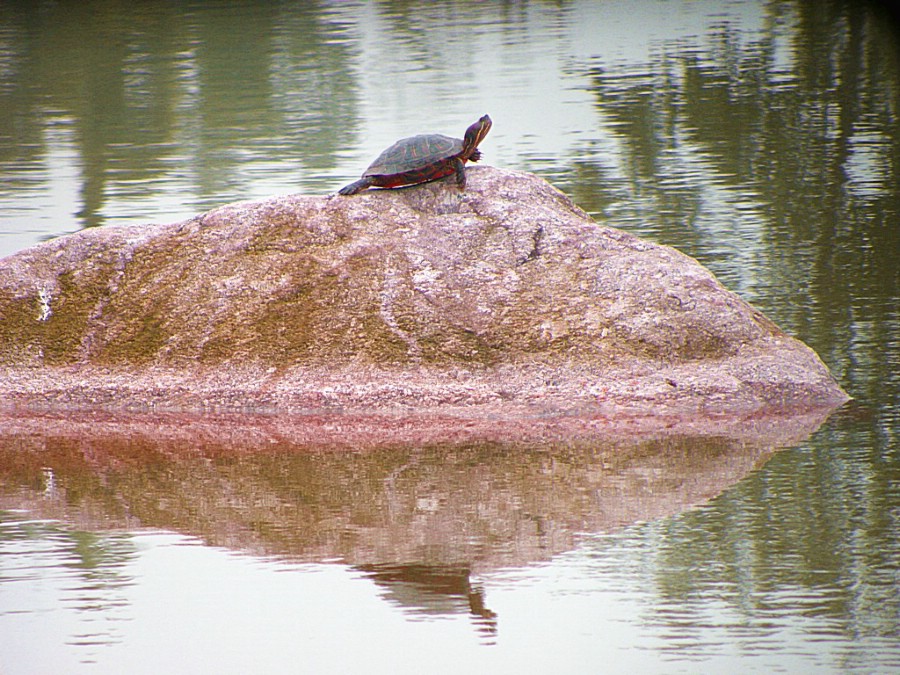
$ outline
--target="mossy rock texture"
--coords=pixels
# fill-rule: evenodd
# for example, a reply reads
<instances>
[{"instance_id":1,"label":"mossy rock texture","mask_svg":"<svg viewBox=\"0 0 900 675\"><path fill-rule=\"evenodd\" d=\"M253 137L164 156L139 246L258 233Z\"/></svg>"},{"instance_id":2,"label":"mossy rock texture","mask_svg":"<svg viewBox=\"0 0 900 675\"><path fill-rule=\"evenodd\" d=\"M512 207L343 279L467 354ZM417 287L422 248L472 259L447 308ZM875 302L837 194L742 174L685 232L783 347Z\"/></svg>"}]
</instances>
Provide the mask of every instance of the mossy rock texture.
<instances>
[{"instance_id":1,"label":"mossy rock texture","mask_svg":"<svg viewBox=\"0 0 900 675\"><path fill-rule=\"evenodd\" d=\"M558 412L635 409L721 412L837 405L847 397L812 350L784 333L758 311L721 286L707 269L683 254L594 221L555 188L533 175L484 167L471 168L465 193L448 180L401 190L372 190L352 197L291 195L227 205L180 223L84 230L0 259L0 405L34 407L58 406L150 409L307 411L324 409L451 408L486 412L495 408Z\"/></svg>"}]
</instances>

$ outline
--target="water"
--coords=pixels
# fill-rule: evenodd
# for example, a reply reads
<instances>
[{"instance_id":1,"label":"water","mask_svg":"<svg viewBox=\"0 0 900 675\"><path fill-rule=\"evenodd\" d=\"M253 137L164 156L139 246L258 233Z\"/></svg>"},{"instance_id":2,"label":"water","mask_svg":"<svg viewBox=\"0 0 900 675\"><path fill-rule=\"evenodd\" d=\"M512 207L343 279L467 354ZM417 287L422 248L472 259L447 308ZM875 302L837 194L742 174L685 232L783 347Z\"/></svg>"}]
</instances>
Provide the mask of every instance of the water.
<instances>
[{"instance_id":1,"label":"water","mask_svg":"<svg viewBox=\"0 0 900 675\"><path fill-rule=\"evenodd\" d=\"M312 672L456 672L462 667L488 667L503 672L581 672L601 663L619 672L845 671L890 668L897 656L896 543L882 521L894 487L838 478L843 464L863 466L864 457L821 458L815 444L772 453L771 447L716 438L495 445L461 443L360 452L309 447L274 419L260 418L240 436L195 433L189 446L177 433L183 418L163 419L142 429L100 416L87 440L22 433L1 457L6 496L17 492L30 509L2 514L0 635L17 636L3 644L4 663L14 672L282 672L295 663Z\"/></svg>"},{"instance_id":2,"label":"water","mask_svg":"<svg viewBox=\"0 0 900 675\"><path fill-rule=\"evenodd\" d=\"M120 223L170 222L231 201L294 192L325 194L355 179L379 151L400 137L430 131L458 136L485 111L495 124L481 148L489 165L538 172L597 218L696 256L726 284L816 350L856 401L814 433L800 433L781 450L719 438L484 445L473 441L369 451L304 446L272 420L246 420L216 429L176 420L75 420L66 434L33 425L0 431L0 652L2 672L457 672L467 668L511 672L896 672L900 667L900 413L900 50L897 32L875 5L845 2L644 2L432 3L428 12L407 3L90 3L4 2L0 7L0 256L81 228Z\"/></svg>"}]
</instances>

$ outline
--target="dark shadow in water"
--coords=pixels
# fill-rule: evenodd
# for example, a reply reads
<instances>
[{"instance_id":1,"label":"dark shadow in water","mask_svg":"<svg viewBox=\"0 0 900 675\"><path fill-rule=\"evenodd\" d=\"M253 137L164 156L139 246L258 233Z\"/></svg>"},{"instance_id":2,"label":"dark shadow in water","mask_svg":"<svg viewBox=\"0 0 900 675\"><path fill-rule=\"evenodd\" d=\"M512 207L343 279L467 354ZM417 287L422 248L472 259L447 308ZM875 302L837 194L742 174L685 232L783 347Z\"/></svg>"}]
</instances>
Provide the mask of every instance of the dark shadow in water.
<instances>
[{"instance_id":1,"label":"dark shadow in water","mask_svg":"<svg viewBox=\"0 0 900 675\"><path fill-rule=\"evenodd\" d=\"M467 610L474 620L480 634L488 640L497 634L497 615L486 606L483 588L471 582L471 569L465 566L413 564L392 564L362 565L357 567L384 589L384 598L415 614L424 615L440 615L454 614Z\"/></svg>"}]
</instances>

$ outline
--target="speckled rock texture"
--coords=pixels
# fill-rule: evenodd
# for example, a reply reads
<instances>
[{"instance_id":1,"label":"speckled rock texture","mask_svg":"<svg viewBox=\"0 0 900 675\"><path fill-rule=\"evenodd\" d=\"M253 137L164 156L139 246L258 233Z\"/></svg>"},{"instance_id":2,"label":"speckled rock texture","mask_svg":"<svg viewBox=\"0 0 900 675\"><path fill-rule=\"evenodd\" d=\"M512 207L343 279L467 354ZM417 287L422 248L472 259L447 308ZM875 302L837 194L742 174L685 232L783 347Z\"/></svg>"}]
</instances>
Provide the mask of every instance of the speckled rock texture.
<instances>
[{"instance_id":1,"label":"speckled rock texture","mask_svg":"<svg viewBox=\"0 0 900 675\"><path fill-rule=\"evenodd\" d=\"M461 194L449 180L401 190L372 190L352 197L291 195L227 205L181 223L83 230L0 260L0 407L210 412L435 411L464 417L542 415L747 415L836 406L848 399L816 354L725 288L700 264L670 247L656 245L592 220L559 191L533 175L484 167L468 168L468 189Z\"/></svg>"}]
</instances>

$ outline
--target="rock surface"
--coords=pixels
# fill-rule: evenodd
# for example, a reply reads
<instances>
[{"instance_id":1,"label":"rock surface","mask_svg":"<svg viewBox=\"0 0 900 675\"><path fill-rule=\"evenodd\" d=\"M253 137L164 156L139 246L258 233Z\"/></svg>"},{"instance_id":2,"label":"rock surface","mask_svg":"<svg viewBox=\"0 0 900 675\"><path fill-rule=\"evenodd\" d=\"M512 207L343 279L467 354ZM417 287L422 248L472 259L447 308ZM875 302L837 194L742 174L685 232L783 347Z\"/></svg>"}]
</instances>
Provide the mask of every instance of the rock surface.
<instances>
[{"instance_id":1,"label":"rock surface","mask_svg":"<svg viewBox=\"0 0 900 675\"><path fill-rule=\"evenodd\" d=\"M11 408L86 408L201 411L439 410L464 416L556 414L741 415L835 406L848 399L815 353L719 284L710 272L686 255L595 222L546 182L529 174L479 167L469 169L468 190L460 194L447 180L403 190L372 191L348 198L292 195L228 205L177 224L87 229L0 260L0 406Z\"/></svg>"}]
</instances>

